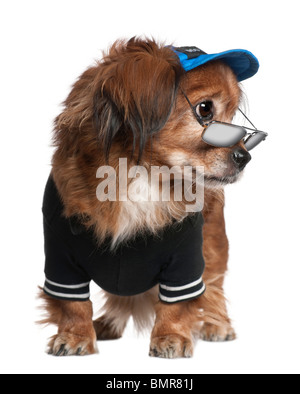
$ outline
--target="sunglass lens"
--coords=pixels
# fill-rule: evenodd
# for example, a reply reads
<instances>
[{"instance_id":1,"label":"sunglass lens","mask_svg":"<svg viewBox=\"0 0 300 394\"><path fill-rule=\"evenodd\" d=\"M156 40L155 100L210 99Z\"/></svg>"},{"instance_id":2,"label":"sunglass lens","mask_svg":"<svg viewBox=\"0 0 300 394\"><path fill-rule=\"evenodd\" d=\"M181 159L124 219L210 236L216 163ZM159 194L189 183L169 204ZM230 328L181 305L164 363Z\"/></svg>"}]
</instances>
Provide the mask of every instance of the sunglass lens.
<instances>
[{"instance_id":1,"label":"sunglass lens","mask_svg":"<svg viewBox=\"0 0 300 394\"><path fill-rule=\"evenodd\" d=\"M256 147L259 144L264 140L266 139L266 135L263 133L256 132L258 133L254 133L251 135L249 137L245 142L244 144L247 150L249 151Z\"/></svg>"},{"instance_id":2,"label":"sunglass lens","mask_svg":"<svg viewBox=\"0 0 300 394\"><path fill-rule=\"evenodd\" d=\"M246 133L245 129L239 126L232 125L228 124L216 123L211 123L206 129L202 136L203 141L207 143L216 147L231 147L238 143L245 135Z\"/></svg>"}]
</instances>

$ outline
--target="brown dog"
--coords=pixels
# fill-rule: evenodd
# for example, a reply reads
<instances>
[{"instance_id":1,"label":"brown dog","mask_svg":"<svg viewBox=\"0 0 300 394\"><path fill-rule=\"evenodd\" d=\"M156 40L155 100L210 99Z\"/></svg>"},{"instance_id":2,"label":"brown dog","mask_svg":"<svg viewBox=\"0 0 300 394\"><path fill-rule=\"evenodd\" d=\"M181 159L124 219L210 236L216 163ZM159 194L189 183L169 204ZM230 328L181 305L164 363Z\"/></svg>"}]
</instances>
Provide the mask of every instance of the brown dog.
<instances>
[{"instance_id":1,"label":"brown dog","mask_svg":"<svg viewBox=\"0 0 300 394\"><path fill-rule=\"evenodd\" d=\"M49 342L49 353L56 355L91 354L97 351L96 340L120 338L131 315L140 329L148 326L155 312L156 318L151 338L150 355L169 358L193 356L193 340L196 336L209 341L224 341L236 339L228 316L223 290L224 275L227 269L228 243L225 231L223 186L237 180L241 171L231 157L235 149L244 150L242 142L231 148L215 148L204 143L201 139L201 130L182 92L188 96L193 105L201 102L204 116L230 123L241 101L241 92L235 75L229 66L219 61L214 61L186 73L172 50L149 40L133 39L127 42L119 41L113 45L108 54L79 78L65 102L64 111L56 118L54 141L56 149L53 159L52 176L63 204L65 218L76 217L94 236L98 245L109 240L113 248L144 232L158 232L175 221L180 222L187 216L183 202L175 202L173 193L169 202L158 202L98 201L96 192L99 181L96 177L97 168L108 164L118 171L119 158L126 158L131 165L139 163L146 168L153 166L203 166L205 171L205 199L203 213L205 223L203 229L203 251L206 267L203 278L206 285L206 292L197 298L172 304L165 303L159 300L157 286L142 294L130 296L118 296L107 292L103 315L93 323L93 313L91 301L62 300L45 293L40 294L45 301L47 316L43 323L57 324L58 332Z\"/></svg>"}]
</instances>

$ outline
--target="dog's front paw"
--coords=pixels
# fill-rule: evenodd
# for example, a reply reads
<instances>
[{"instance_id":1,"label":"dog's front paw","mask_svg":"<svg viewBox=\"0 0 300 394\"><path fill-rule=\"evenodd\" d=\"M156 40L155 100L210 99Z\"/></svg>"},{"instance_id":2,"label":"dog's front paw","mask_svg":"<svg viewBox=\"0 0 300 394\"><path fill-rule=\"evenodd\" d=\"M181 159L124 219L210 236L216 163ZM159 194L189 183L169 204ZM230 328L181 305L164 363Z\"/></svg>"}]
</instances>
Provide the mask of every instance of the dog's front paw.
<instances>
[{"instance_id":1,"label":"dog's front paw","mask_svg":"<svg viewBox=\"0 0 300 394\"><path fill-rule=\"evenodd\" d=\"M227 325L223 326L218 326L208 323L204 323L203 327L201 328L200 335L200 339L211 342L221 342L232 341L236 339L236 334L234 330L231 326Z\"/></svg>"},{"instance_id":2,"label":"dog's front paw","mask_svg":"<svg viewBox=\"0 0 300 394\"><path fill-rule=\"evenodd\" d=\"M85 355L88 355L97 353L97 349L96 342L94 338L87 337L66 332L59 333L61 334L53 336L51 340L48 345L48 353L57 356Z\"/></svg>"},{"instance_id":3,"label":"dog's front paw","mask_svg":"<svg viewBox=\"0 0 300 394\"><path fill-rule=\"evenodd\" d=\"M177 334L168 335L152 338L150 346L150 351L149 355L152 357L169 358L183 358L181 357L189 358L193 356L193 346L192 341Z\"/></svg>"}]
</instances>

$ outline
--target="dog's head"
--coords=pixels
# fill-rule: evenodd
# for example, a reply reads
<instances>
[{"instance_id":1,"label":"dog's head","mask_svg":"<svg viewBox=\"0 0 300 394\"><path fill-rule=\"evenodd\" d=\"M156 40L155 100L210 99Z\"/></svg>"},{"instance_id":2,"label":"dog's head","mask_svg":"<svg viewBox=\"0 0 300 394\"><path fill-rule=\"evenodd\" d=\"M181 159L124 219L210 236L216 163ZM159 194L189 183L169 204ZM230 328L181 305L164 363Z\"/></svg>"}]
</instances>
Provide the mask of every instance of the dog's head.
<instances>
[{"instance_id":1,"label":"dog's head","mask_svg":"<svg viewBox=\"0 0 300 394\"><path fill-rule=\"evenodd\" d=\"M242 142L231 148L215 148L203 142L201 136L203 129L194 117L190 107L183 94L187 94L193 105L197 105L204 119L231 122L241 100L241 91L235 75L229 66L219 61L209 63L188 72L184 71L177 56L170 48L159 45L153 41L133 38L127 42L118 41L97 65L87 70L75 84L65 103L65 111L56 119L56 143L60 151L70 155L81 152L89 163L100 157L99 148L103 152L106 162L110 162L114 158L128 156L135 162L146 162L155 165L179 165L204 166L206 187L215 187L234 182L245 167L251 157L244 147Z\"/></svg>"},{"instance_id":2,"label":"dog's head","mask_svg":"<svg viewBox=\"0 0 300 394\"><path fill-rule=\"evenodd\" d=\"M154 164L179 165L204 166L206 187L216 187L235 182L251 157L241 142L230 148L217 148L206 144L201 138L203 129L196 120L183 92L189 97L192 104L196 106L204 120L216 120L230 123L240 103L241 91L236 76L230 67L219 61L211 62L187 73L183 70L177 57L171 49L158 45L151 41L133 39L126 43L116 43L103 61L100 68L93 101L94 113L94 124L108 161L110 151L124 149L134 157L137 162L143 161Z\"/></svg>"}]
</instances>

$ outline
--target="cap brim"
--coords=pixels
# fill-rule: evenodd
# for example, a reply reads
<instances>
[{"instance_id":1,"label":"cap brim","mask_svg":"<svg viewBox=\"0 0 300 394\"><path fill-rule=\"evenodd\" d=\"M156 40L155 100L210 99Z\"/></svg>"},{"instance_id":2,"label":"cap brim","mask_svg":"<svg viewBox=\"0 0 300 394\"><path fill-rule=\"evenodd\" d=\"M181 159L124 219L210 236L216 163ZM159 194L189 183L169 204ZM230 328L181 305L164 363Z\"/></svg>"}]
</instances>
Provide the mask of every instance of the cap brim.
<instances>
[{"instance_id":1,"label":"cap brim","mask_svg":"<svg viewBox=\"0 0 300 394\"><path fill-rule=\"evenodd\" d=\"M255 75L259 68L259 62L257 58L250 52L246 50L237 49L223 52L216 54L202 54L199 56L191 59L189 59L187 55L181 52L177 52L175 48L173 49L179 58L182 65L185 71L189 71L214 60L221 60L230 66L236 75L239 82L247 79Z\"/></svg>"}]
</instances>

